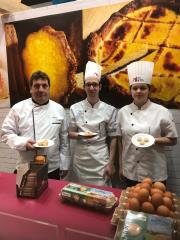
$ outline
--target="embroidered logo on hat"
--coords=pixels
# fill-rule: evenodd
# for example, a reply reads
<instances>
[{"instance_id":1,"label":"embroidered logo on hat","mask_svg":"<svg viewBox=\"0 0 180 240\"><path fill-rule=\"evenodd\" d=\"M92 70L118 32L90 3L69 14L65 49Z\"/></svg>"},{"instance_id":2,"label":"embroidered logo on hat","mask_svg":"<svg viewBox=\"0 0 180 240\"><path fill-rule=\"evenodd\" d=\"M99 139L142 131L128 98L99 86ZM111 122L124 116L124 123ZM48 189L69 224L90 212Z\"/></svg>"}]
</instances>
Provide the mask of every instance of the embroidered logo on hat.
<instances>
[{"instance_id":1,"label":"embroidered logo on hat","mask_svg":"<svg viewBox=\"0 0 180 240\"><path fill-rule=\"evenodd\" d=\"M136 61L138 62L134 62L128 65L127 67L129 82L130 85L137 83L142 83L151 84L152 76L154 67L154 63L153 62L145 61Z\"/></svg>"},{"instance_id":2,"label":"embroidered logo on hat","mask_svg":"<svg viewBox=\"0 0 180 240\"><path fill-rule=\"evenodd\" d=\"M138 77L133 78L133 81L134 83L145 82L142 78L137 76Z\"/></svg>"}]
</instances>

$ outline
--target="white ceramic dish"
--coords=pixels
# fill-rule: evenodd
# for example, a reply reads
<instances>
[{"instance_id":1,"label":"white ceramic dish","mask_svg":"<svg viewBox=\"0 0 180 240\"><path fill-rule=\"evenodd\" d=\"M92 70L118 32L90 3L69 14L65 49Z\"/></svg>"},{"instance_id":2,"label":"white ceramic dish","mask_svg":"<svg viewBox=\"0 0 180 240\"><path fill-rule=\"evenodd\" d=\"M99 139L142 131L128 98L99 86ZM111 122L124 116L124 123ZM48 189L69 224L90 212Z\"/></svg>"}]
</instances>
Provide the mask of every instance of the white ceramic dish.
<instances>
[{"instance_id":1,"label":"white ceramic dish","mask_svg":"<svg viewBox=\"0 0 180 240\"><path fill-rule=\"evenodd\" d=\"M83 137L92 137L97 135L97 133L91 132L80 132L77 134Z\"/></svg>"},{"instance_id":2,"label":"white ceramic dish","mask_svg":"<svg viewBox=\"0 0 180 240\"><path fill-rule=\"evenodd\" d=\"M155 140L153 136L148 134L142 133L137 133L139 134L135 134L132 138L131 140L133 144L137 147L143 148L152 146L154 144Z\"/></svg>"},{"instance_id":3,"label":"white ceramic dish","mask_svg":"<svg viewBox=\"0 0 180 240\"><path fill-rule=\"evenodd\" d=\"M32 146L40 148L46 148L54 145L54 141L52 140L47 139L48 143L48 145L46 146L42 146L38 144L38 141L42 141L46 139L40 139L38 140L37 140L35 144Z\"/></svg>"}]
</instances>

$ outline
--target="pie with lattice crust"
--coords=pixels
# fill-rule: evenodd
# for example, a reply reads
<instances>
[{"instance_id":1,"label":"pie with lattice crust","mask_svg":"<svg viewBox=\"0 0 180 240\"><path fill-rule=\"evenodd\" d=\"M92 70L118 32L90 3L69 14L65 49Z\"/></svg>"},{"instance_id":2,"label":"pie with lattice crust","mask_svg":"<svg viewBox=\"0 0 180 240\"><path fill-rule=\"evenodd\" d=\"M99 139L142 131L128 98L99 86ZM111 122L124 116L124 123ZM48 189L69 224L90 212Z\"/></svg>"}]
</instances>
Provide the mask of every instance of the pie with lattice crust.
<instances>
[{"instance_id":1,"label":"pie with lattice crust","mask_svg":"<svg viewBox=\"0 0 180 240\"><path fill-rule=\"evenodd\" d=\"M114 89L120 94L129 95L129 86L126 67L129 63L140 60L154 61L155 65L152 83L153 87L151 99L169 106L170 107L180 107L180 17L179 12L180 10L178 1L172 0L164 0L158 1L148 0L146 1L136 0L129 3L111 16L102 26L99 30L90 34L88 44L88 59L99 63L102 67L102 74L107 81L110 89Z\"/></svg>"}]
</instances>

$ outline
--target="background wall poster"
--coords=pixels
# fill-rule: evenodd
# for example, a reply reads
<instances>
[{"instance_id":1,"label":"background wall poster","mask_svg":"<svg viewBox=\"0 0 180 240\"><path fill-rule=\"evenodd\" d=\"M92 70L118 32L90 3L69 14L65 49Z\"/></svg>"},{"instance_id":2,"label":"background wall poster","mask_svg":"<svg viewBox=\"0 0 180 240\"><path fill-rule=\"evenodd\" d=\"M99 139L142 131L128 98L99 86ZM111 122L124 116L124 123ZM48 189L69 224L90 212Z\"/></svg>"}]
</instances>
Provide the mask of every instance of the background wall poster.
<instances>
[{"instance_id":1,"label":"background wall poster","mask_svg":"<svg viewBox=\"0 0 180 240\"><path fill-rule=\"evenodd\" d=\"M9 96L8 79L7 69L6 54L5 39L2 22L0 18L0 108L4 108L9 107Z\"/></svg>"},{"instance_id":2,"label":"background wall poster","mask_svg":"<svg viewBox=\"0 0 180 240\"><path fill-rule=\"evenodd\" d=\"M62 11L62 4L55 8L53 6L48 8L49 13L45 14L46 10L37 11L42 14L37 16L36 10L30 10L29 14L22 12L19 18L17 16L15 21L10 18L4 18L4 26L6 38L7 56L9 83L10 97L11 105L25 98L29 97L28 79L33 72L37 70L45 71L49 76L51 80L51 98L66 107L84 98L85 94L83 88L83 72L87 61L90 60L97 62L102 66L102 84L101 99L119 108L131 102L127 74L126 66L133 61L144 60L153 61L155 65L153 77L153 87L151 95L152 100L169 108L180 108L180 24L179 5L178 1L172 0L135 0L133 1L104 1L103 6L98 6L96 1L92 1L91 6L84 3L76 2L69 4L67 13ZM54 13L50 15L50 9L57 9Z\"/></svg>"}]
</instances>

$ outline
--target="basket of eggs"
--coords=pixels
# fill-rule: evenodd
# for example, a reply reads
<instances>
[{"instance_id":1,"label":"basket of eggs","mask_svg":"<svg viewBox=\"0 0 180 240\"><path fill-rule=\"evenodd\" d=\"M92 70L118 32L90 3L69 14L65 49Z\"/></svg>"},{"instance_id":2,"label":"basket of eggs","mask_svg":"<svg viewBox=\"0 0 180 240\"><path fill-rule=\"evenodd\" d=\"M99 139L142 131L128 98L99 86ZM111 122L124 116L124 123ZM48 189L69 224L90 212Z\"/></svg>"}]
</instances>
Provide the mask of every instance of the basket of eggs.
<instances>
[{"instance_id":1,"label":"basket of eggs","mask_svg":"<svg viewBox=\"0 0 180 240\"><path fill-rule=\"evenodd\" d=\"M161 182L154 182L154 184L150 178L145 178L142 183L138 183L138 184L132 187L128 187L127 189L122 191L119 201L119 206L115 209L111 222L113 225L117 225L119 218L121 218L126 210L130 210L134 211L147 213L150 214L154 214L165 217L170 217L174 219L180 219L180 199L173 193L169 191L167 191L166 186Z\"/></svg>"}]
</instances>

